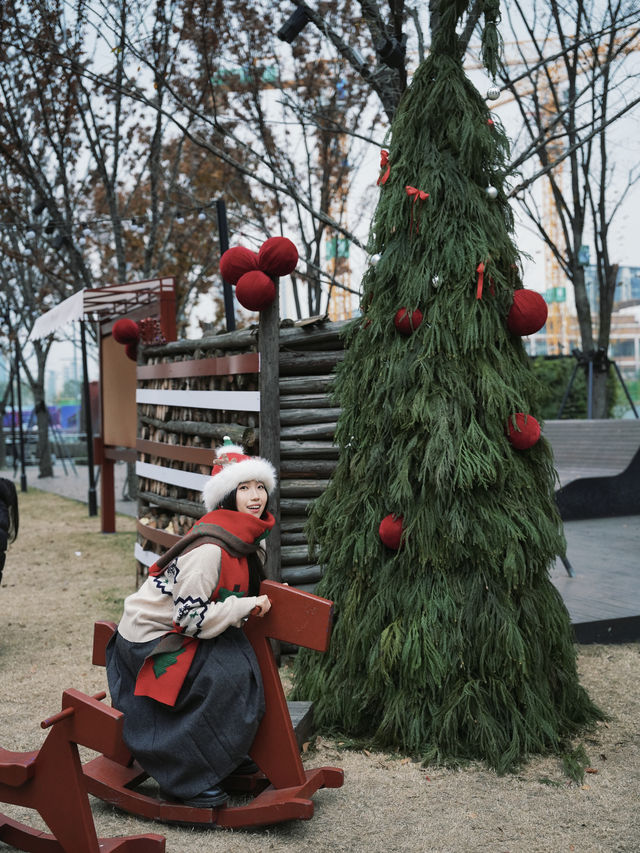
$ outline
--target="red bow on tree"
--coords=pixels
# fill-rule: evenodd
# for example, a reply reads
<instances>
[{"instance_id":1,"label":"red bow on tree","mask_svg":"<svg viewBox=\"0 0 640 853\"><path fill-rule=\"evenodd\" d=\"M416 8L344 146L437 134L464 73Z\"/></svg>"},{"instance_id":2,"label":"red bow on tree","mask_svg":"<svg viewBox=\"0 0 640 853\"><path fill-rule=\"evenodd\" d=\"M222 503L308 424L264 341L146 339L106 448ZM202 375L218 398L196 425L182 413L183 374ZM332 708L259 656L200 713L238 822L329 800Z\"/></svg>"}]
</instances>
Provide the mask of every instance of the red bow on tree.
<instances>
[{"instance_id":1,"label":"red bow on tree","mask_svg":"<svg viewBox=\"0 0 640 853\"><path fill-rule=\"evenodd\" d=\"M410 199L412 199L410 233L413 233L414 209L416 202L424 202L429 196L430 194L411 186L406 186L405 189ZM419 233L419 218L420 208L418 208L418 214L416 218L416 233Z\"/></svg>"},{"instance_id":2,"label":"red bow on tree","mask_svg":"<svg viewBox=\"0 0 640 853\"><path fill-rule=\"evenodd\" d=\"M480 262L477 267L478 278L477 283L476 299L481 299L483 291L485 264L482 262Z\"/></svg>"},{"instance_id":3,"label":"red bow on tree","mask_svg":"<svg viewBox=\"0 0 640 853\"><path fill-rule=\"evenodd\" d=\"M381 153L380 164L380 168L383 169L386 167L384 174L380 175L377 181L377 185L384 185L388 179L390 174L390 165L388 161L388 150L382 150Z\"/></svg>"}]
</instances>

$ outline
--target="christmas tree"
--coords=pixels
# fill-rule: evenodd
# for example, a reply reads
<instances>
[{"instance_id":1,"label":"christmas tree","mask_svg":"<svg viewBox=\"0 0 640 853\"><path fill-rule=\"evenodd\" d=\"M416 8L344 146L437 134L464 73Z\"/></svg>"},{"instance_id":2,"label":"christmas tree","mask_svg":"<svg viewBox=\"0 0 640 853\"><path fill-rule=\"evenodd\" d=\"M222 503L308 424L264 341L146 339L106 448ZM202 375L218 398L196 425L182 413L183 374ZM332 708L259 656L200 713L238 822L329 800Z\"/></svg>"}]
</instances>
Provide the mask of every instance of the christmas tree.
<instances>
[{"instance_id":1,"label":"christmas tree","mask_svg":"<svg viewBox=\"0 0 640 853\"><path fill-rule=\"evenodd\" d=\"M555 502L552 455L534 414L535 382L520 336L544 324L540 297L522 288L518 252L512 240L513 220L506 196L508 141L498 121L492 120L487 103L463 72L456 29L468 3L441 2L440 24L428 58L417 70L392 125L390 147L381 158L380 197L370 235L370 250L379 256L363 279L362 315L347 330L345 359L336 376L335 395L342 409L335 438L340 450L338 466L324 495L316 501L308 526L309 539L326 571L316 592L334 601L336 618L328 654L299 653L296 664L296 696L312 699L318 726L436 761L481 759L500 772L514 768L530 754L562 751L568 738L602 716L579 683L569 616L548 572L565 545ZM484 57L489 73L496 70L498 2L485 3Z\"/></svg>"}]
</instances>

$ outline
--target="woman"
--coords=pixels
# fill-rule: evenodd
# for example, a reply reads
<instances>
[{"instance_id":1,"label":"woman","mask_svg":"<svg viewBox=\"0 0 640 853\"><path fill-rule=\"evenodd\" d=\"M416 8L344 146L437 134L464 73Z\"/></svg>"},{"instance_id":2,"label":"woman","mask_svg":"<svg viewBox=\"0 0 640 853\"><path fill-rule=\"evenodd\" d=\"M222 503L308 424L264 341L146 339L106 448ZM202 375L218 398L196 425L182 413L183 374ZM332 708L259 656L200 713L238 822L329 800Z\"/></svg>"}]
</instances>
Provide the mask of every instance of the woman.
<instances>
[{"instance_id":1,"label":"woman","mask_svg":"<svg viewBox=\"0 0 640 853\"><path fill-rule=\"evenodd\" d=\"M234 771L249 772L257 770L247 757L264 711L262 681L253 651L240 627L252 612L263 617L271 607L268 597L257 593L263 573L261 543L276 521L266 509L268 495L276 485L276 472L266 459L248 456L226 436L222 447L218 449L211 476L202 493L207 512L182 539L149 568L149 576L139 590L125 600L123 616L107 649L107 673L113 706L124 712L124 740L140 765L159 783L162 793L198 807L219 807L229 798L221 783Z\"/></svg>"},{"instance_id":2,"label":"woman","mask_svg":"<svg viewBox=\"0 0 640 853\"><path fill-rule=\"evenodd\" d=\"M0 478L0 581L1 581L6 558L6 552L9 544L15 540L17 536L19 527L19 515L17 491L15 485L11 480L4 478Z\"/></svg>"}]
</instances>

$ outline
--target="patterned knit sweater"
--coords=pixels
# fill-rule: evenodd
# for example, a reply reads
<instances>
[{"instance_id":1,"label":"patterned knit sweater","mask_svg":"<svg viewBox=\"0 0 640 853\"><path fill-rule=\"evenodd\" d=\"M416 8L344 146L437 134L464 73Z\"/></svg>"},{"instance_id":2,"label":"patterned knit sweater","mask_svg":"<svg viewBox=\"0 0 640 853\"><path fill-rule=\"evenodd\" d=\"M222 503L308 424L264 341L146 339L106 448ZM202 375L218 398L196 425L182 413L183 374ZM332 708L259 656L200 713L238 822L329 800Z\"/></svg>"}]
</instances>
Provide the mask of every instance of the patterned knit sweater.
<instances>
[{"instance_id":1,"label":"patterned knit sweater","mask_svg":"<svg viewBox=\"0 0 640 853\"><path fill-rule=\"evenodd\" d=\"M172 561L159 576L147 578L138 591L126 598L124 605L124 612L118 626L119 632L127 641L141 643L155 639L175 629L197 638L208 639L223 633L229 626L240 627L258 601L255 596L240 596L232 591L224 592L216 602L209 599L219 585L222 552L220 547L212 544L204 544Z\"/></svg>"},{"instance_id":2,"label":"patterned knit sweater","mask_svg":"<svg viewBox=\"0 0 640 853\"><path fill-rule=\"evenodd\" d=\"M248 595L248 568L245 554L251 552L263 554L263 539L276 521L271 514L264 520L233 511L219 509L206 514L178 544L150 568L148 577L138 591L127 597L118 629L121 636L130 642L143 643L160 637L168 632L176 632L199 639L207 639L220 635L230 626L239 627L257 604L257 597ZM206 537L212 536L225 545L224 550ZM188 545L190 550L182 550Z\"/></svg>"}]
</instances>

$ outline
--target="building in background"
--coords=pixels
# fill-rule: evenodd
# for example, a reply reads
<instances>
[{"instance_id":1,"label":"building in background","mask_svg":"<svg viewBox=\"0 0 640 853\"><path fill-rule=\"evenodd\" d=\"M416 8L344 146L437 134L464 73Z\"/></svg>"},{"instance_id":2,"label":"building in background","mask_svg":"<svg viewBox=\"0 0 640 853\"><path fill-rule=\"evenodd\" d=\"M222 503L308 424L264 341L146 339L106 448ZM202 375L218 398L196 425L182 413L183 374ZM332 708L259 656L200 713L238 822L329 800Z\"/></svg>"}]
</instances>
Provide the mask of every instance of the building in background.
<instances>
[{"instance_id":1,"label":"building in background","mask_svg":"<svg viewBox=\"0 0 640 853\"><path fill-rule=\"evenodd\" d=\"M625 379L635 379L640 372L640 267L619 267L614 299L614 306L611 321L610 343L608 357L616 362ZM549 306L549 318L542 330L524 343L530 355L571 355L574 349L581 349L579 326L572 299L568 299L569 287L559 286L547 290L543 295ZM585 265L585 281L595 330L597 330L599 305L596 269L594 265Z\"/></svg>"}]
</instances>

